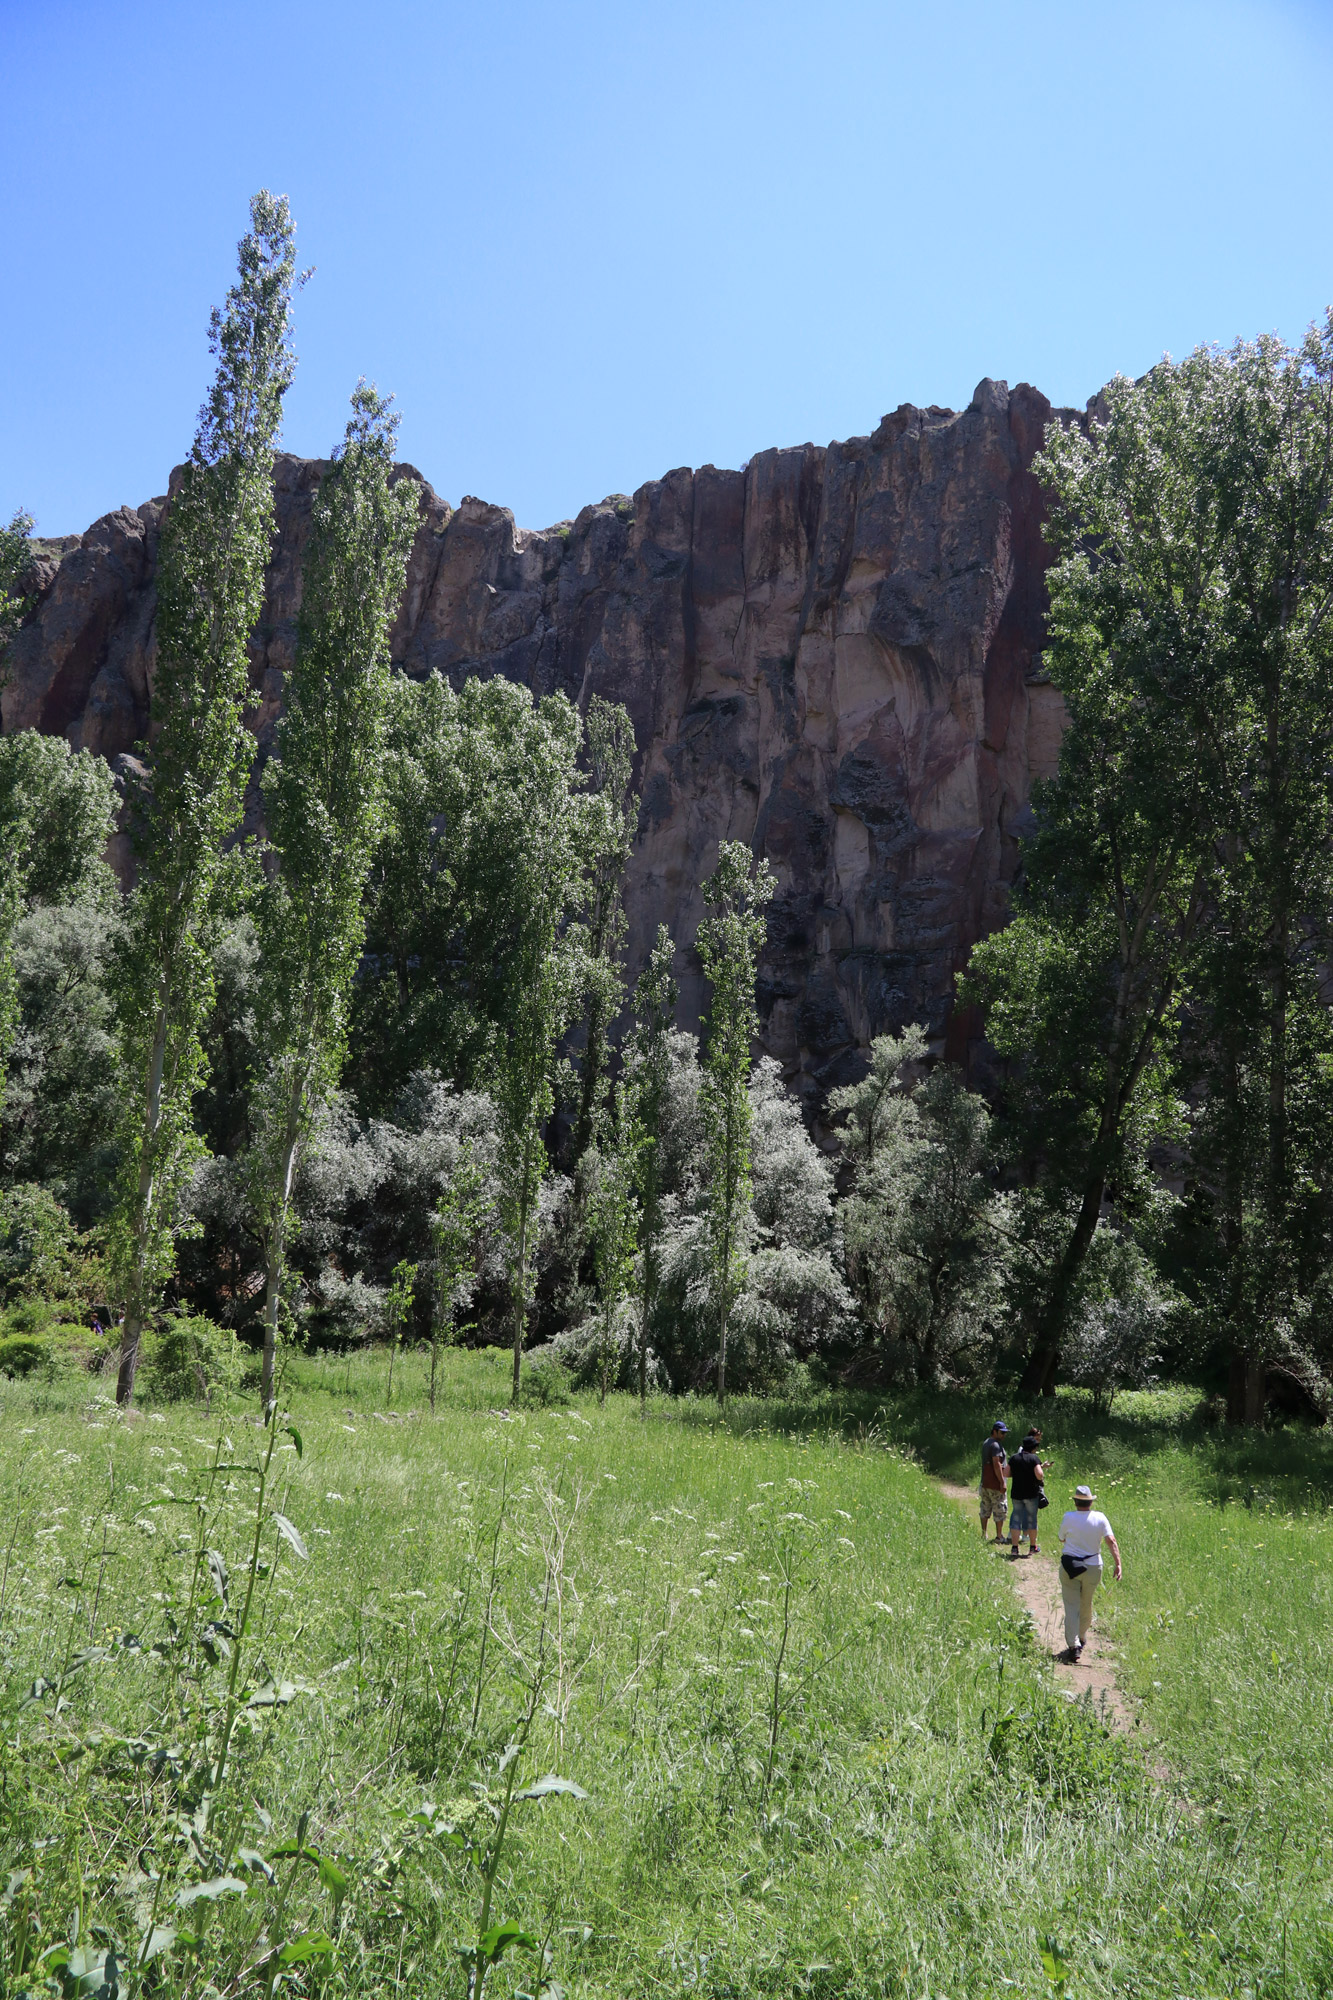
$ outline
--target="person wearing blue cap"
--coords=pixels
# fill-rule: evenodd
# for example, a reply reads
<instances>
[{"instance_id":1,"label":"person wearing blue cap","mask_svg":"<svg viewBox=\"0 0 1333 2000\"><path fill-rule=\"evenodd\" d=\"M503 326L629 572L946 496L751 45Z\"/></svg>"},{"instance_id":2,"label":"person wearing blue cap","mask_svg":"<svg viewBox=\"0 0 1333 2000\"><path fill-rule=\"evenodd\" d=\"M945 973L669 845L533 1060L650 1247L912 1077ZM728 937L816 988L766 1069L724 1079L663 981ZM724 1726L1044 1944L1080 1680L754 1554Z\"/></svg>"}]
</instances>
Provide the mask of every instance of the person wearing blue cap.
<instances>
[{"instance_id":1,"label":"person wearing blue cap","mask_svg":"<svg viewBox=\"0 0 1333 2000\"><path fill-rule=\"evenodd\" d=\"M1007 1507L1006 1481L1009 1475L1004 1439L1008 1432L1008 1425L997 1418L981 1448L981 1477L979 1491L981 1536L985 1542L988 1520L995 1521L995 1542L997 1546L1004 1542Z\"/></svg>"}]
</instances>

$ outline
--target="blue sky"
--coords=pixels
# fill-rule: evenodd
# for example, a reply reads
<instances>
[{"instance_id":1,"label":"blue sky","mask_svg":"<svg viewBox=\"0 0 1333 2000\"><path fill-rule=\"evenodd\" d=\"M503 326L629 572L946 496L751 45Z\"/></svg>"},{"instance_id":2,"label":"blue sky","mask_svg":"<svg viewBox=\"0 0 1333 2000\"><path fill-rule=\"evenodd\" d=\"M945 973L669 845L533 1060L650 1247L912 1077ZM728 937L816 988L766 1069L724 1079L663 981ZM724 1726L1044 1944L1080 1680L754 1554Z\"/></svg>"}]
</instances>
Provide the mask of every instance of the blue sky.
<instances>
[{"instance_id":1,"label":"blue sky","mask_svg":"<svg viewBox=\"0 0 1333 2000\"><path fill-rule=\"evenodd\" d=\"M0 337L0 513L25 504L46 534L80 530L106 509L158 493L187 448L207 378L206 315L227 286L250 191L264 184L291 197L302 261L318 267L298 306L299 375L288 403L287 448L319 454L341 434L347 394L363 372L400 399L403 451L450 500L472 491L539 527L682 463L737 464L761 447L864 433L900 401L964 403L982 374L1034 382L1056 401L1081 403L1115 370L1138 374L1162 353L1271 328L1293 337L1333 299L1333 231L1328 144L1333 86L1333 7L1323 4L838 0L568 0L178 1L0 0L0 171L8 195Z\"/></svg>"}]
</instances>

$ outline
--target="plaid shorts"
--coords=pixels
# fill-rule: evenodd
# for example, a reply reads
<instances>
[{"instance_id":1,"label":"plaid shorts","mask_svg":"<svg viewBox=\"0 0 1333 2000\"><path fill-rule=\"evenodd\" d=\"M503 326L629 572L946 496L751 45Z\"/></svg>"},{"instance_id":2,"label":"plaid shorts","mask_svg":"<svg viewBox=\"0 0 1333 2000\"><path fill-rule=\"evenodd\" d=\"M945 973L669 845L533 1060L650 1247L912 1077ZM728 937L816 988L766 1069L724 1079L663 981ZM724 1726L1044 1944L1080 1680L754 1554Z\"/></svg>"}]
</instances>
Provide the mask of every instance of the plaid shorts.
<instances>
[{"instance_id":1,"label":"plaid shorts","mask_svg":"<svg viewBox=\"0 0 1333 2000\"><path fill-rule=\"evenodd\" d=\"M983 1526L992 1518L1002 1527L1007 1513L1007 1493L1003 1490L996 1490L983 1487L979 1489L980 1517Z\"/></svg>"}]
</instances>

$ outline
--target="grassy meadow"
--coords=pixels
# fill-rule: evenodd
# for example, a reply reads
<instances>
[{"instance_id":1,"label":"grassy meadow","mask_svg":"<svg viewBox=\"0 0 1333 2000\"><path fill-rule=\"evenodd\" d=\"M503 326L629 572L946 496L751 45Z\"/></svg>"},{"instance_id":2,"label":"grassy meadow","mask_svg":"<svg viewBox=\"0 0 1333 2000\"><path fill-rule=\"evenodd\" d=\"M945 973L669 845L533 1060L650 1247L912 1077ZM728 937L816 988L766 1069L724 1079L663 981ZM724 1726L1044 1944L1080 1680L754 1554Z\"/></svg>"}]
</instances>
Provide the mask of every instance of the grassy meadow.
<instances>
[{"instance_id":1,"label":"grassy meadow","mask_svg":"<svg viewBox=\"0 0 1333 2000\"><path fill-rule=\"evenodd\" d=\"M1127 1580L1100 1593L1144 1735L1113 1738L1090 1706L1060 1695L1022 1620L1006 1567L930 1475L969 1478L991 1408L964 1398L733 1403L724 1423L711 1403L576 1399L506 1415L504 1356L454 1353L432 1418L421 1357L400 1358L387 1414L383 1358L293 1361L278 1427L265 1431L249 1407L170 1406L121 1418L83 1376L0 1384L0 1965L0 1993L493 1995L975 1995L1309 1995L1333 1992L1333 1918L1327 1800L1333 1443L1321 1433L1236 1442L1198 1425L1179 1391L1126 1399L1109 1420L1064 1395L1044 1418L1055 1492L1091 1476L1122 1541Z\"/></svg>"}]
</instances>

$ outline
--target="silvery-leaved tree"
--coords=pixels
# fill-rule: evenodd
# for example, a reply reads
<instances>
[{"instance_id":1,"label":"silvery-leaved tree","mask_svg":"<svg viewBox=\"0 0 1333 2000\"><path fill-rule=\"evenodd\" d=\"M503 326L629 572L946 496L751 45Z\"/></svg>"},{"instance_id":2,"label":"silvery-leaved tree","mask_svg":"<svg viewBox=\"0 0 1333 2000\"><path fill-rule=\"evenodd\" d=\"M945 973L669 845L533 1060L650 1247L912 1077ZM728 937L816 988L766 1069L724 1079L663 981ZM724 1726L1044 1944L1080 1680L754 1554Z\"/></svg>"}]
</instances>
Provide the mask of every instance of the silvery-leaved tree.
<instances>
[{"instance_id":1,"label":"silvery-leaved tree","mask_svg":"<svg viewBox=\"0 0 1333 2000\"><path fill-rule=\"evenodd\" d=\"M264 576L274 536L273 467L283 398L295 368L289 332L295 269L293 226L286 199L261 191L251 202L251 228L239 244L237 281L209 323L217 370L180 483L164 520L157 571L157 668L152 707L154 730L147 783L136 803L138 876L116 978L119 1035L126 1088L122 1124L122 1178L111 1242L112 1265L124 1311L117 1400L124 1405L132 1396L142 1328L172 1267L181 1207L201 1146L192 1122L192 1102L206 1072L201 1033L213 997L212 944L226 900L225 844L238 827L254 745L243 719L249 698L248 639L262 608Z\"/></svg>"},{"instance_id":2,"label":"silvery-leaved tree","mask_svg":"<svg viewBox=\"0 0 1333 2000\"><path fill-rule=\"evenodd\" d=\"M250 1156L251 1195L266 1249L262 1401L272 1397L281 1295L295 1175L317 1111L338 1084L346 1052L349 996L364 937L363 893L382 824L383 741L390 674L388 635L405 586L407 559L417 525L419 489L414 480L393 478L397 418L374 389L362 383L354 394L346 435L315 498L304 566L296 651L273 756L262 779L271 845L278 864L256 902L260 951L259 1068L254 1094L256 1137Z\"/></svg>"},{"instance_id":3,"label":"silvery-leaved tree","mask_svg":"<svg viewBox=\"0 0 1333 2000\"><path fill-rule=\"evenodd\" d=\"M751 1195L750 1104L751 1043L759 1028L754 995L758 958L766 937L766 909L778 885L764 859L753 869L751 851L741 842L722 842L715 871L703 886L708 913L698 928L697 949L713 993L707 1019L701 1100L708 1147L708 1222L717 1331L717 1385L719 1401L725 1404L727 1331L731 1309L744 1284L746 1227Z\"/></svg>"}]
</instances>

